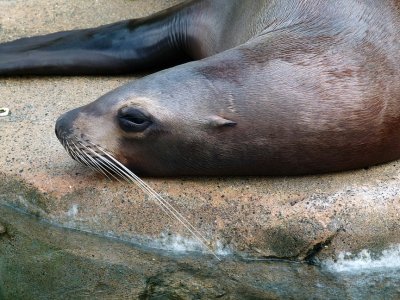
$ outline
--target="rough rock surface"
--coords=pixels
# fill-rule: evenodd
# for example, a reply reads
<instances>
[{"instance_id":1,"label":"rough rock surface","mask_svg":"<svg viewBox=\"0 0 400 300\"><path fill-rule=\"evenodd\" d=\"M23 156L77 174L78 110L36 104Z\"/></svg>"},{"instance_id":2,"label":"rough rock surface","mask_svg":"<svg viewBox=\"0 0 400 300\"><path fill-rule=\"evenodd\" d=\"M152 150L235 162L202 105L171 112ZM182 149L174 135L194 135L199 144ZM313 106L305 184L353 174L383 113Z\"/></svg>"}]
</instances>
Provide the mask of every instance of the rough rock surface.
<instances>
[{"instance_id":1,"label":"rough rock surface","mask_svg":"<svg viewBox=\"0 0 400 300\"><path fill-rule=\"evenodd\" d=\"M6 234L0 235L0 300L27 299L152 299L300 299L400 299L400 278L396 269L391 273L376 276L367 274L339 274L326 269L306 264L283 261L254 261L233 257L228 257L218 261L193 255L175 255L161 251L157 252L85 233L55 227L0 205L0 223L6 224L7 230Z\"/></svg>"},{"instance_id":2,"label":"rough rock surface","mask_svg":"<svg viewBox=\"0 0 400 300\"><path fill-rule=\"evenodd\" d=\"M364 170L319 176L268 178L210 178L144 179L162 195L204 235L219 253L234 252L245 256L285 258L297 260L334 256L340 251L355 251L366 248L379 250L393 244L400 243L400 161ZM161 212L158 206L135 186L110 181L71 160L54 135L55 120L63 112L92 101L108 91L129 81L138 79L140 75L133 77L88 77L0 78L0 107L8 107L12 111L9 116L0 118L0 203L12 206L53 224L109 236L153 248L197 250L198 246L181 225ZM4 42L20 37L62 30L95 26L123 19L144 16L180 1L118 0L77 1L57 0L0 0L0 41Z\"/></svg>"}]
</instances>

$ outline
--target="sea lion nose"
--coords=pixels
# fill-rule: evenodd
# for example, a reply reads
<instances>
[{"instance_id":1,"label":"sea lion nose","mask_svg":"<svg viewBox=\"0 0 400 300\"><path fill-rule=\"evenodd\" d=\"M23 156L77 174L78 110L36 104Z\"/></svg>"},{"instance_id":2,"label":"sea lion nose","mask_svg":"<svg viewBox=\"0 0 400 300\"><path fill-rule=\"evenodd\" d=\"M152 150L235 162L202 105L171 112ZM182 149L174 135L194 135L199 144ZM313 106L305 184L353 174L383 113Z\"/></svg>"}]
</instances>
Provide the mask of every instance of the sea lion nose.
<instances>
[{"instance_id":1,"label":"sea lion nose","mask_svg":"<svg viewBox=\"0 0 400 300\"><path fill-rule=\"evenodd\" d=\"M79 109L75 109L65 113L58 118L55 125L55 133L58 139L61 140L66 136L72 132L73 125L72 127L72 125L74 121L77 117L79 113Z\"/></svg>"}]
</instances>

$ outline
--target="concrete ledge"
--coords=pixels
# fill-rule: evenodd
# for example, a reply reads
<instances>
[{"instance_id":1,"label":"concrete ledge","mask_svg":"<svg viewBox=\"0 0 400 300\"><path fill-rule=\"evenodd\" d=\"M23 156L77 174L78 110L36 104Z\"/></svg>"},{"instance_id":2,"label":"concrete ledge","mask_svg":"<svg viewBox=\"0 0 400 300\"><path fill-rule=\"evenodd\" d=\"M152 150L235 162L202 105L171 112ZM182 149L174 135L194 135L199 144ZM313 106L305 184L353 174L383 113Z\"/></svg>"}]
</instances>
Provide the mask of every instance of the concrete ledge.
<instances>
[{"instance_id":1,"label":"concrete ledge","mask_svg":"<svg viewBox=\"0 0 400 300\"><path fill-rule=\"evenodd\" d=\"M382 166L347 173L291 178L211 178L145 179L153 188L168 199L185 217L209 239L214 248L222 252L231 251L251 256L299 259L333 256L342 250L381 249L400 242L400 174L399 161ZM196 250L200 249L182 226L162 213L154 202L132 185L109 181L72 161L54 136L54 122L61 113L92 101L108 91L138 77L49 77L45 78L0 78L0 107L10 107L11 116L0 118L0 202L23 210L51 223L113 237L153 247ZM72 2L65 0L51 1L47 0L33 1L0 1L0 42L24 36L80 27L95 26L123 19L142 16L169 6L179 1L108 1L104 0Z\"/></svg>"},{"instance_id":2,"label":"concrete ledge","mask_svg":"<svg viewBox=\"0 0 400 300\"><path fill-rule=\"evenodd\" d=\"M0 233L0 299L151 299L336 299L345 299L356 295L356 299L381 299L383 290L387 299L399 299L398 281L389 282L385 276L374 277L357 275L338 276L328 270L304 264L278 261L252 261L236 259L231 257L218 261L191 255L174 255L165 251L154 252L147 249L73 230L58 228L0 205L0 224L6 231Z\"/></svg>"}]
</instances>

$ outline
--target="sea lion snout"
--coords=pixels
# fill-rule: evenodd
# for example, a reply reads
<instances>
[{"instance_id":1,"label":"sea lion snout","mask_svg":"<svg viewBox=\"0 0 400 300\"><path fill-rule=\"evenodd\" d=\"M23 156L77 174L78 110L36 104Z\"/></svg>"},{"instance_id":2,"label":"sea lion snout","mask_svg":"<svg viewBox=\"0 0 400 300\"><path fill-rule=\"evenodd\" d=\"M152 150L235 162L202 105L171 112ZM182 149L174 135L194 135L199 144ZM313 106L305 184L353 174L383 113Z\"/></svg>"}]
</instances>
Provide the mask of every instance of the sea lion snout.
<instances>
[{"instance_id":1,"label":"sea lion snout","mask_svg":"<svg viewBox=\"0 0 400 300\"><path fill-rule=\"evenodd\" d=\"M80 108L76 108L61 115L57 120L55 126L55 133L57 137L60 141L67 136L71 134L73 130L73 126L72 125L76 118L78 117Z\"/></svg>"}]
</instances>

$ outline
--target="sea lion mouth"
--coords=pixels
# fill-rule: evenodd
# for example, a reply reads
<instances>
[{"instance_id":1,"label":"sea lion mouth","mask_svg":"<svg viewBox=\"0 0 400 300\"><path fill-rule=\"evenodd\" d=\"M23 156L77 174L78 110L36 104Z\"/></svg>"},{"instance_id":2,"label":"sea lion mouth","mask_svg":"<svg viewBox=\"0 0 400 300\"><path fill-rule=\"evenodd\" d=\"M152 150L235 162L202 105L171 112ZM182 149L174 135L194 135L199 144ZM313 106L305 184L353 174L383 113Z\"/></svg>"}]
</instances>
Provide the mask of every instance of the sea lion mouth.
<instances>
[{"instance_id":1,"label":"sea lion mouth","mask_svg":"<svg viewBox=\"0 0 400 300\"><path fill-rule=\"evenodd\" d=\"M75 109L59 117L55 126L55 133L58 139L67 152L73 159L81 164L90 168L94 171L98 172L110 179L127 180L127 176L126 167L114 157L118 157L114 153L93 142L95 139L86 134L81 133L77 134L74 131L73 123L78 116L80 111L79 109Z\"/></svg>"},{"instance_id":2,"label":"sea lion mouth","mask_svg":"<svg viewBox=\"0 0 400 300\"><path fill-rule=\"evenodd\" d=\"M127 180L129 176L127 176L126 167L121 164L118 160L114 158L114 154L100 146L91 142L88 138L80 138L74 135L63 134L56 131L56 134L59 140L67 152L73 159L81 164L90 168L94 171L98 172L110 179L114 178L119 181L121 180Z\"/></svg>"}]
</instances>

